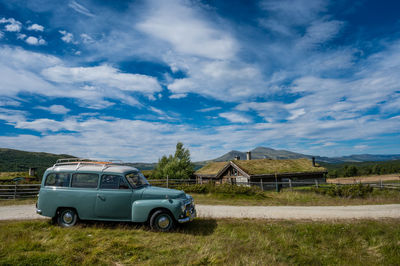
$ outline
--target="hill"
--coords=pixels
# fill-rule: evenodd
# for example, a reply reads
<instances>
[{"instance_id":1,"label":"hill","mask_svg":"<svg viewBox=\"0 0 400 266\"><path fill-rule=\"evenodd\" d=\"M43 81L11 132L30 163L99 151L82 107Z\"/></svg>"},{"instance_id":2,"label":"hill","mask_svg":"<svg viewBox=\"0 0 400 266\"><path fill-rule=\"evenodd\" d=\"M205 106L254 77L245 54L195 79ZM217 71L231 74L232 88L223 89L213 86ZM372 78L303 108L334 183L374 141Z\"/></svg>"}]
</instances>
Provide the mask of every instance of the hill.
<instances>
[{"instance_id":1,"label":"hill","mask_svg":"<svg viewBox=\"0 0 400 266\"><path fill-rule=\"evenodd\" d=\"M70 155L64 154L55 154L40 152L30 152L11 149L0 148L0 172L17 172L28 171L30 167L34 167L38 168L38 176L41 176L46 169L54 164L58 159L65 158L71 158L75 157Z\"/></svg>"}]
</instances>

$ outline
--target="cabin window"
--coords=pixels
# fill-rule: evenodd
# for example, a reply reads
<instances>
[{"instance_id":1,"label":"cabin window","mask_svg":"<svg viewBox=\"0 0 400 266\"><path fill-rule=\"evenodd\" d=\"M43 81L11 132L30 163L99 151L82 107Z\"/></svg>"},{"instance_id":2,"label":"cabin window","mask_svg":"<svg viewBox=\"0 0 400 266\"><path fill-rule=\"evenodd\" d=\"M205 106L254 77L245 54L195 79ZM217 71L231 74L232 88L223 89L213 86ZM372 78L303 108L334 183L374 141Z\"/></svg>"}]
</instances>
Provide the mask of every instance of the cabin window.
<instances>
[{"instance_id":1,"label":"cabin window","mask_svg":"<svg viewBox=\"0 0 400 266\"><path fill-rule=\"evenodd\" d=\"M47 175L45 183L45 186L68 187L69 186L70 180L70 175L67 173L51 173Z\"/></svg>"},{"instance_id":2,"label":"cabin window","mask_svg":"<svg viewBox=\"0 0 400 266\"><path fill-rule=\"evenodd\" d=\"M72 180L71 187L84 188L97 188L99 176L97 174L85 173L78 173L72 175Z\"/></svg>"},{"instance_id":3,"label":"cabin window","mask_svg":"<svg viewBox=\"0 0 400 266\"><path fill-rule=\"evenodd\" d=\"M118 175L103 175L101 179L100 186L101 189L129 189L129 186L123 177Z\"/></svg>"},{"instance_id":4,"label":"cabin window","mask_svg":"<svg viewBox=\"0 0 400 266\"><path fill-rule=\"evenodd\" d=\"M237 176L238 174L237 170L234 168L232 168L232 174L233 176Z\"/></svg>"}]
</instances>

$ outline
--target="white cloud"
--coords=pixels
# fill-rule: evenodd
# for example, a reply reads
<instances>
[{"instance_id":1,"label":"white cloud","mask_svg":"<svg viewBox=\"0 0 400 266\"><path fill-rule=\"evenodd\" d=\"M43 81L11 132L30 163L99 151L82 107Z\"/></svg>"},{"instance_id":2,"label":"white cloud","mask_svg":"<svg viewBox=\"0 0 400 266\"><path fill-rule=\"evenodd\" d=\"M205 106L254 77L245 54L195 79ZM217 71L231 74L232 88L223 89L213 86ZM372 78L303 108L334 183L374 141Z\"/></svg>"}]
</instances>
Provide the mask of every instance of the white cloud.
<instances>
[{"instance_id":1,"label":"white cloud","mask_svg":"<svg viewBox=\"0 0 400 266\"><path fill-rule=\"evenodd\" d=\"M195 111L200 112L209 112L218 110L222 109L222 107L218 107L217 106L213 107L210 107L197 110Z\"/></svg>"},{"instance_id":2,"label":"white cloud","mask_svg":"<svg viewBox=\"0 0 400 266\"><path fill-rule=\"evenodd\" d=\"M364 145L363 144L359 145L355 145L354 148L357 150L364 150L368 148L368 145Z\"/></svg>"},{"instance_id":3,"label":"white cloud","mask_svg":"<svg viewBox=\"0 0 400 266\"><path fill-rule=\"evenodd\" d=\"M126 104L134 106L142 106L134 96L139 93L152 99L153 94L162 90L156 78L144 75L123 73L117 69L107 65L91 67L65 67L63 62L57 57L31 52L18 48L0 47L0 96L5 96L12 97L17 95L22 92L26 92L51 97L66 97L76 99L78 103L90 108L100 109L107 108L115 103L105 100L105 98L118 100Z\"/></svg>"},{"instance_id":4,"label":"white cloud","mask_svg":"<svg viewBox=\"0 0 400 266\"><path fill-rule=\"evenodd\" d=\"M3 18L1 19L0 20L0 24L6 24L5 26L5 30L9 32L19 32L21 30L22 24L22 23L18 21L13 18L5 19L7 18Z\"/></svg>"},{"instance_id":5,"label":"white cloud","mask_svg":"<svg viewBox=\"0 0 400 266\"><path fill-rule=\"evenodd\" d=\"M46 43L46 41L45 40L41 38L37 38L33 36L29 36L29 37L25 39L25 42L31 45L45 45Z\"/></svg>"},{"instance_id":6,"label":"white cloud","mask_svg":"<svg viewBox=\"0 0 400 266\"><path fill-rule=\"evenodd\" d=\"M22 40L23 40L28 36L25 34L18 33L17 35L17 39Z\"/></svg>"},{"instance_id":7,"label":"white cloud","mask_svg":"<svg viewBox=\"0 0 400 266\"><path fill-rule=\"evenodd\" d=\"M308 27L306 32L304 36L297 42L296 46L300 48L306 48L326 42L336 37L344 23L340 21L332 20L328 21L313 21L309 27Z\"/></svg>"},{"instance_id":8,"label":"white cloud","mask_svg":"<svg viewBox=\"0 0 400 266\"><path fill-rule=\"evenodd\" d=\"M66 114L71 110L62 105L52 105L48 107L40 106L38 106L37 109L40 109L48 111L54 114Z\"/></svg>"},{"instance_id":9,"label":"white cloud","mask_svg":"<svg viewBox=\"0 0 400 266\"><path fill-rule=\"evenodd\" d=\"M173 46L177 52L184 54L216 59L227 59L233 57L237 49L237 45L234 39L226 32L221 29L221 25L214 25L209 21L202 17L201 12L197 11L195 6L190 6L189 2L179 1L175 0L166 2L154 1L150 1L150 6L148 11L144 17L144 20L136 25L138 30L165 41Z\"/></svg>"},{"instance_id":10,"label":"white cloud","mask_svg":"<svg viewBox=\"0 0 400 266\"><path fill-rule=\"evenodd\" d=\"M117 88L123 91L140 92L149 96L156 92L161 91L161 88L158 82L155 78L144 75L125 73L120 72L119 70L108 65L100 65L102 66L88 67L69 67L57 66L42 70L42 74L49 80L59 83L73 84L74 83L84 83L89 82L96 87L106 86L110 87Z\"/></svg>"},{"instance_id":11,"label":"white cloud","mask_svg":"<svg viewBox=\"0 0 400 266\"><path fill-rule=\"evenodd\" d=\"M59 33L63 35L62 36L61 38L64 42L69 43L75 43L74 40L73 34L68 32L64 30L59 30Z\"/></svg>"},{"instance_id":12,"label":"white cloud","mask_svg":"<svg viewBox=\"0 0 400 266\"><path fill-rule=\"evenodd\" d=\"M171 99L179 99L187 97L187 94L186 93L183 93L179 94L173 94L168 97Z\"/></svg>"},{"instance_id":13,"label":"white cloud","mask_svg":"<svg viewBox=\"0 0 400 266\"><path fill-rule=\"evenodd\" d=\"M252 122L252 120L246 116L242 114L240 114L236 112L226 112L224 113L220 113L219 116L228 120L231 122L236 123L248 123Z\"/></svg>"},{"instance_id":14,"label":"white cloud","mask_svg":"<svg viewBox=\"0 0 400 266\"><path fill-rule=\"evenodd\" d=\"M31 25L26 29L33 31L42 31L40 32L44 31L44 27L41 25L37 24L33 24Z\"/></svg>"},{"instance_id":15,"label":"white cloud","mask_svg":"<svg viewBox=\"0 0 400 266\"><path fill-rule=\"evenodd\" d=\"M81 35L80 33L81 40L82 38L83 43L93 43L94 41L93 39L90 35L83 33Z\"/></svg>"},{"instance_id":16,"label":"white cloud","mask_svg":"<svg viewBox=\"0 0 400 266\"><path fill-rule=\"evenodd\" d=\"M85 7L77 2L73 0L69 2L68 6L73 9L77 12L81 14L85 15L89 17L94 17L94 14L89 10Z\"/></svg>"}]
</instances>

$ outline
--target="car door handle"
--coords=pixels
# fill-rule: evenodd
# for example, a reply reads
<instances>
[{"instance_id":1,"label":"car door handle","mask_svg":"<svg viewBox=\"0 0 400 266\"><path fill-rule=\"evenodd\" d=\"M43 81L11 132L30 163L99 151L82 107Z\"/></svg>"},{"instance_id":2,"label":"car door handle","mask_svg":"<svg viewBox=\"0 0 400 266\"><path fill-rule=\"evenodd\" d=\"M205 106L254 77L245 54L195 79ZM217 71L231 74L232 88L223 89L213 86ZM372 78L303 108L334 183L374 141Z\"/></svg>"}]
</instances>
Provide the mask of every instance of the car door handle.
<instances>
[{"instance_id":1,"label":"car door handle","mask_svg":"<svg viewBox=\"0 0 400 266\"><path fill-rule=\"evenodd\" d=\"M105 201L105 197L103 197L103 196L98 194L97 196L100 200Z\"/></svg>"}]
</instances>

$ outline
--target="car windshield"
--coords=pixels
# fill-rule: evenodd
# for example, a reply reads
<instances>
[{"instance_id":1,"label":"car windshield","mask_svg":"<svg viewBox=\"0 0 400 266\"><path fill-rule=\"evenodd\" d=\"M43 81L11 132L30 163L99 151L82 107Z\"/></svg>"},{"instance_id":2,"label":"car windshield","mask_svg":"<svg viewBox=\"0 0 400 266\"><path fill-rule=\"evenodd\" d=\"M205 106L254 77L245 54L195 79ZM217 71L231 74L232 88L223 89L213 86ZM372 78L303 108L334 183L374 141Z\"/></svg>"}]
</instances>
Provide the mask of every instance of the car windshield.
<instances>
[{"instance_id":1,"label":"car windshield","mask_svg":"<svg viewBox=\"0 0 400 266\"><path fill-rule=\"evenodd\" d=\"M145 177L144 176L141 172L136 171L134 172L133 172L126 174L126 178L133 188L137 188L143 186L148 186L149 184Z\"/></svg>"}]
</instances>

